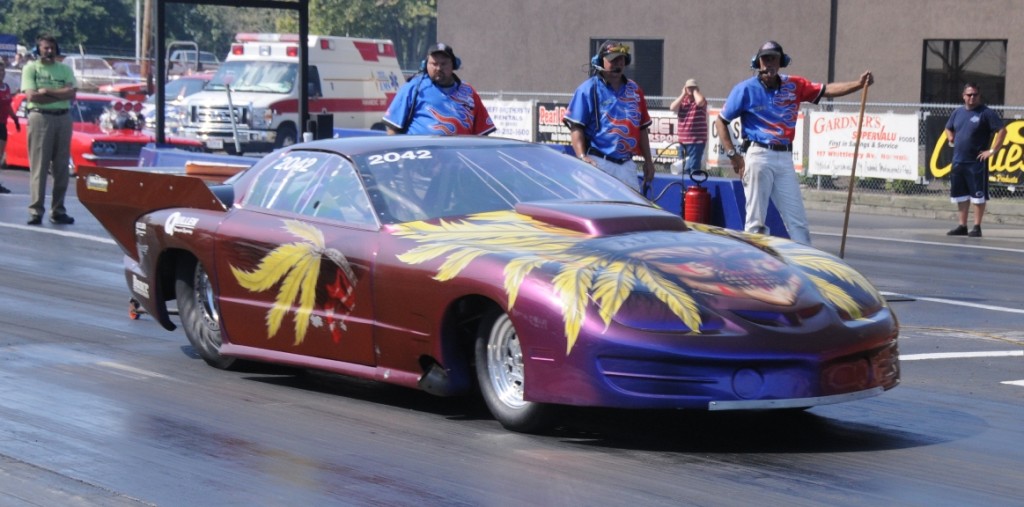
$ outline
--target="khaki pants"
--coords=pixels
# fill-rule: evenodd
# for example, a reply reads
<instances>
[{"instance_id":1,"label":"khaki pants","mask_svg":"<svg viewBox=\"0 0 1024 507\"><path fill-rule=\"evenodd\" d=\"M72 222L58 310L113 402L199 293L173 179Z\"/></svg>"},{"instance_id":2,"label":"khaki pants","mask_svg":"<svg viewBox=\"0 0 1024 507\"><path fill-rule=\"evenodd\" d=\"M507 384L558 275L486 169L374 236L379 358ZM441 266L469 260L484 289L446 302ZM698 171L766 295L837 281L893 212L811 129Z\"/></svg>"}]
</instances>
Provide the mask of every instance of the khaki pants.
<instances>
[{"instance_id":1,"label":"khaki pants","mask_svg":"<svg viewBox=\"0 0 1024 507\"><path fill-rule=\"evenodd\" d=\"M811 245L808 222L801 192L799 180L795 170L791 152L776 152L752 144L745 154L745 170L742 181L746 200L745 232L767 234L771 232L765 224L769 205L769 200L774 203L782 218L791 240L807 245Z\"/></svg>"},{"instance_id":2,"label":"khaki pants","mask_svg":"<svg viewBox=\"0 0 1024 507\"><path fill-rule=\"evenodd\" d=\"M51 217L66 214L65 198L69 182L70 146L72 134L72 120L70 114L54 115L30 112L28 118L28 149L30 169L30 196L29 213L33 216L42 216L45 210L45 202L47 175L53 175L53 187L51 205Z\"/></svg>"}]
</instances>

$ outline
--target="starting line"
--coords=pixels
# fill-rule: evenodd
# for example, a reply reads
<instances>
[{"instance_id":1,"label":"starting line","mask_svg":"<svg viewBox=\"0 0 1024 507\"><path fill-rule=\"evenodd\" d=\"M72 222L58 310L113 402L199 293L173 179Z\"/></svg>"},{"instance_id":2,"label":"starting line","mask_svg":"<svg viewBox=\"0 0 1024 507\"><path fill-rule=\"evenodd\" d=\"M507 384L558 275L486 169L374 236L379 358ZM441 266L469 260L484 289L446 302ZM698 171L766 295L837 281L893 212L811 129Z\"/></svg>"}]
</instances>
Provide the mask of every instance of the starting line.
<instances>
[{"instance_id":1,"label":"starting line","mask_svg":"<svg viewBox=\"0 0 1024 507\"><path fill-rule=\"evenodd\" d=\"M974 358L985 357L1024 357L1024 350L1015 350L1011 351L996 351L974 352L931 353L900 355L899 359L903 361L939 359Z\"/></svg>"},{"instance_id":2,"label":"starting line","mask_svg":"<svg viewBox=\"0 0 1024 507\"><path fill-rule=\"evenodd\" d=\"M931 360L936 359L980 358L978 357L1024 357L1024 350L1014 350L1012 351L996 351L972 352L934 353L900 355L900 361ZM1013 381L1002 381L1001 384L1019 386L1024 387L1024 380L1017 380Z\"/></svg>"},{"instance_id":3,"label":"starting line","mask_svg":"<svg viewBox=\"0 0 1024 507\"><path fill-rule=\"evenodd\" d=\"M960 306L1011 313L1024 314L1024 309L1011 308L979 304L955 300L911 295L884 291L880 293L889 301L897 300L914 301L918 300Z\"/></svg>"}]
</instances>

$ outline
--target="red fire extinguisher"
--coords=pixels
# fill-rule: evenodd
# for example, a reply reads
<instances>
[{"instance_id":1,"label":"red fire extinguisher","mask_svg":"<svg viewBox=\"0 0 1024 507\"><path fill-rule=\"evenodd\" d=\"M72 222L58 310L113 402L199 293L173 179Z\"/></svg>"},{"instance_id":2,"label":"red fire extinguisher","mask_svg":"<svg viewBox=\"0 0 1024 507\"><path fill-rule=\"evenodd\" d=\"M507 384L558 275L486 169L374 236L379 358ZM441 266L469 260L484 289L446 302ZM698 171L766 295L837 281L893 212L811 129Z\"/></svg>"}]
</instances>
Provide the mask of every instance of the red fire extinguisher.
<instances>
[{"instance_id":1,"label":"red fire extinguisher","mask_svg":"<svg viewBox=\"0 0 1024 507\"><path fill-rule=\"evenodd\" d=\"M686 221L709 224L710 216L710 195L707 189L700 185L708 179L708 172L701 170L697 170L690 173L690 178L695 184L690 186L685 193L684 218Z\"/></svg>"}]
</instances>

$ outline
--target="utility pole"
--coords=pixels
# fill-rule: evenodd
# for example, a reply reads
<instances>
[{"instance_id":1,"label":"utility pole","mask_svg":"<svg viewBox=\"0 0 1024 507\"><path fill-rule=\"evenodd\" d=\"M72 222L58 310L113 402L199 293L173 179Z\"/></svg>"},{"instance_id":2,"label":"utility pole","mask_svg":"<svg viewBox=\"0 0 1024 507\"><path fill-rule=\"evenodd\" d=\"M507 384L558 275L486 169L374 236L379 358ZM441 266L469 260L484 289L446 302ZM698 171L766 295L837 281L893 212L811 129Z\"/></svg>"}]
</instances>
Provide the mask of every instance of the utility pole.
<instances>
[{"instance_id":1,"label":"utility pole","mask_svg":"<svg viewBox=\"0 0 1024 507\"><path fill-rule=\"evenodd\" d=\"M151 62L149 56L151 53L151 43L152 39L151 34L153 9L152 0L144 0L143 15L143 20L141 34L141 74L151 88L153 81Z\"/></svg>"}]
</instances>

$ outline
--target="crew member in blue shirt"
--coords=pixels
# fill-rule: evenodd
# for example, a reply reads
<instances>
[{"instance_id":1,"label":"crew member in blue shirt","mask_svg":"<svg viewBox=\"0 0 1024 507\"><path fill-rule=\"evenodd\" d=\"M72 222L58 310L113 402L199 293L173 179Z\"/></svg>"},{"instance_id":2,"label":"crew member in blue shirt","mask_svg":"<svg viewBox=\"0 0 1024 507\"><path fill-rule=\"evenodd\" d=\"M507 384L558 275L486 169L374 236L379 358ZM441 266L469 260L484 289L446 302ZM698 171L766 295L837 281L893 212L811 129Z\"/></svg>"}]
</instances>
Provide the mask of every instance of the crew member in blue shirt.
<instances>
[{"instance_id":1,"label":"crew member in blue shirt","mask_svg":"<svg viewBox=\"0 0 1024 507\"><path fill-rule=\"evenodd\" d=\"M569 104L563 121L571 131L571 143L577 157L620 179L636 190L640 189L633 157L638 154L644 159L643 172L644 189L650 184L654 175L654 168L647 131L652 122L648 112L643 91L637 83L626 76L624 71L631 61L628 46L616 41L606 41L600 48L599 52L591 60L591 76L577 88Z\"/></svg>"},{"instance_id":2,"label":"crew member in blue shirt","mask_svg":"<svg viewBox=\"0 0 1024 507\"><path fill-rule=\"evenodd\" d=\"M857 81L824 84L812 82L800 76L780 74L779 69L790 64L790 58L776 41L768 41L761 46L751 61L751 67L757 74L739 83L732 89L716 121L717 132L728 132L728 123L737 117L741 119L743 144L748 147L744 154L737 151L729 135L721 136L722 145L736 172L742 180L746 201L745 231L769 235L765 222L770 198L779 211L791 239L800 243L810 245L809 229L799 183L792 157L792 145L801 102L818 103L819 99L845 96L873 83L873 75L868 71L864 72Z\"/></svg>"},{"instance_id":3,"label":"crew member in blue shirt","mask_svg":"<svg viewBox=\"0 0 1024 507\"><path fill-rule=\"evenodd\" d=\"M461 63L451 47L442 42L429 47L426 59L421 64L421 72L401 88L390 105L383 119L389 134L454 135L486 135L494 132L496 128L477 92L467 83L461 81L454 71L460 69Z\"/></svg>"}]
</instances>

